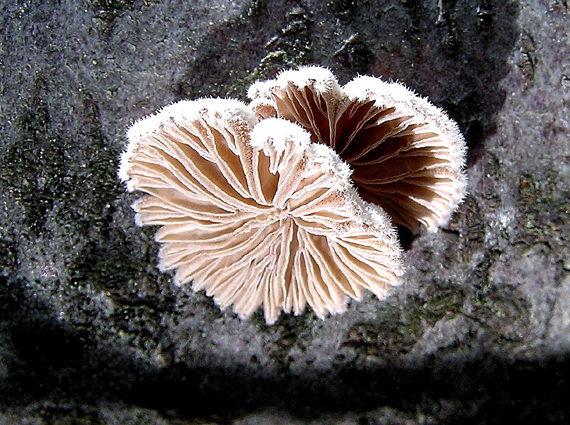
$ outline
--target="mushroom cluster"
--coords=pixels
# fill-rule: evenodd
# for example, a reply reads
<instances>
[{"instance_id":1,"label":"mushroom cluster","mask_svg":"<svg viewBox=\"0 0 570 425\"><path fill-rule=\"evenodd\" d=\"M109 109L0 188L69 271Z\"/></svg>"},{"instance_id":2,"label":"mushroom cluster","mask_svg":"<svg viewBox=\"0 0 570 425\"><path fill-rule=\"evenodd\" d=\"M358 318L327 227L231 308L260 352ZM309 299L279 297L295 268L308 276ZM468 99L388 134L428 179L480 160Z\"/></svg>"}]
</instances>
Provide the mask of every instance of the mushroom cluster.
<instances>
[{"instance_id":1,"label":"mushroom cluster","mask_svg":"<svg viewBox=\"0 0 570 425\"><path fill-rule=\"evenodd\" d=\"M398 84L370 77L358 77L342 88L330 71L317 66L281 73L276 80L255 83L249 90L250 105L231 99L205 99L177 102L134 124L128 132L128 147L121 159L119 175L130 191L138 190L150 195L134 202L137 225L161 225L155 237L161 244L159 269L175 271L175 284L191 283L195 292L204 289L222 309L231 305L240 318L247 318L262 305L267 323L274 323L281 311L300 314L308 303L319 317L344 312L349 298L361 300L365 288L383 299L402 276L401 250L393 223L417 232L421 223L430 231L447 222L463 196L466 182L464 171L465 143L456 126L443 111Z\"/></svg>"}]
</instances>

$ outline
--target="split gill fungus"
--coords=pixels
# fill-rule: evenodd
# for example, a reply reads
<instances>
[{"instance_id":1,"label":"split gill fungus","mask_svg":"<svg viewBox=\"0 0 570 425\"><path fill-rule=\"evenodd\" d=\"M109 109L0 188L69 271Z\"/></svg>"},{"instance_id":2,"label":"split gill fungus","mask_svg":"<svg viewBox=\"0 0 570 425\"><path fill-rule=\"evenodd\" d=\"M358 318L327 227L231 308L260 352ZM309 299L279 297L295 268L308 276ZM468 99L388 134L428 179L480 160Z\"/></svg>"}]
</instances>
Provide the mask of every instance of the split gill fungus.
<instances>
[{"instance_id":1,"label":"split gill fungus","mask_svg":"<svg viewBox=\"0 0 570 425\"><path fill-rule=\"evenodd\" d=\"M365 289L384 299L402 275L401 250L394 224L402 225L417 233L421 224L431 231L446 223L464 195L466 180L464 172L465 143L455 123L441 110L397 83L388 83L373 77L357 77L342 88L330 71L316 66L283 72L274 80L254 83L249 90L250 105L232 99L205 99L177 102L134 124L128 132L128 146L121 159L119 175L130 191L142 191L149 195L133 203L137 225L160 225L155 238L161 244L159 269L175 270L174 283L181 285L191 283L194 291L204 290L223 309L231 305L240 318L247 318L262 305L267 323L273 324L282 310L300 315L308 304L320 318L345 311L349 299L361 300Z\"/></svg>"}]
</instances>

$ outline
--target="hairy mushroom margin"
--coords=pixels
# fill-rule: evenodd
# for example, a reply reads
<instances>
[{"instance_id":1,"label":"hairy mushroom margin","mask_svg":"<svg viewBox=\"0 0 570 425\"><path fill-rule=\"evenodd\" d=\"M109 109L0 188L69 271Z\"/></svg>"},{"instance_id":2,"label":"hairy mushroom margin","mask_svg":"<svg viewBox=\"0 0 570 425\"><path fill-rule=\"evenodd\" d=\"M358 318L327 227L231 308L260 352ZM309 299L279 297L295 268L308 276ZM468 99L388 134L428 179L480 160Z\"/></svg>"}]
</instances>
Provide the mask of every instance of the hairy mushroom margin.
<instances>
[{"instance_id":1,"label":"hairy mushroom margin","mask_svg":"<svg viewBox=\"0 0 570 425\"><path fill-rule=\"evenodd\" d=\"M432 230L448 221L464 193L466 181L464 170L465 144L455 124L443 111L399 85L370 77L358 77L342 89L329 71L316 66L283 72L276 80L255 83L248 93L252 101L250 105L232 99L205 99L177 102L134 124L128 131L128 149L122 154L119 175L130 191L139 190L149 195L134 203L137 225L159 225L156 240L161 244L159 269L175 271L175 284L191 284L194 291L204 290L223 309L231 305L240 318L246 318L262 306L267 324L274 323L281 311L301 314L307 303L319 317L344 312L349 299L360 300L365 289L384 299L402 276L401 250L393 223L404 225L416 232L421 224Z\"/></svg>"}]
</instances>

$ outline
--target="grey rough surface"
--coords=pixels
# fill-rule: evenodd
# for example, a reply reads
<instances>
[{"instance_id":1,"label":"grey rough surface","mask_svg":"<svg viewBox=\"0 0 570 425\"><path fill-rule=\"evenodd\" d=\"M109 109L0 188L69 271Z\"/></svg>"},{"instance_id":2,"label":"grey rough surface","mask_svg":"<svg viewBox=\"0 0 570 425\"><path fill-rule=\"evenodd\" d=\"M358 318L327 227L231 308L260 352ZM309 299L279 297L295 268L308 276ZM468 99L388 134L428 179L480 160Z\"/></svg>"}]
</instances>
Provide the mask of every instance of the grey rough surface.
<instances>
[{"instance_id":1,"label":"grey rough surface","mask_svg":"<svg viewBox=\"0 0 570 425\"><path fill-rule=\"evenodd\" d=\"M503 423L505 418L552 423L570 423L570 107L570 5L564 0L445 0L441 1L271 0L245 1L63 0L48 6L30 1L0 2L0 125L3 130L0 145L0 417L1 423L58 424L372 424ZM180 97L243 96L249 84L284 67L313 63L331 67L343 83L362 72L399 80L446 109L459 123L469 143L469 195L448 227L410 241L404 258L409 268L402 287L385 302L369 296L361 303L352 303L347 313L321 321L310 312L299 317L282 316L275 326L266 326L260 313L244 323L229 312L221 312L205 294L172 286L170 276L158 274L153 229L137 229L129 206L138 195L126 194L116 178L117 158L124 146L123 134L131 122Z\"/></svg>"}]
</instances>

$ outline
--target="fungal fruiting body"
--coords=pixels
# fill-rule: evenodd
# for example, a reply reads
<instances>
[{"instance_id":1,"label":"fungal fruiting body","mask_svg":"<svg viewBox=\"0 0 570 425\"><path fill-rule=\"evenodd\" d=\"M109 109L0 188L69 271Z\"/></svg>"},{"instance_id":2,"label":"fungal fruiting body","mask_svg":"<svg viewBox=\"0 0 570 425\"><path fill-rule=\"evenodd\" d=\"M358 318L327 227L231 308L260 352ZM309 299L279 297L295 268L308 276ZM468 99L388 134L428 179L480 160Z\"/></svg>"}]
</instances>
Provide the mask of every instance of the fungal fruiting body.
<instances>
[{"instance_id":1,"label":"fungal fruiting body","mask_svg":"<svg viewBox=\"0 0 570 425\"><path fill-rule=\"evenodd\" d=\"M383 299L402 276L401 251L392 222L417 230L420 223L431 230L446 222L463 195L465 180L463 172L464 142L454 123L439 109L400 86L369 77L359 77L342 89L329 71L315 66L282 73L276 80L255 83L250 89L251 105L227 98L177 102L133 125L128 132L128 149L122 156L119 175L131 191L138 190L149 194L134 203L137 225L161 225L155 239L161 243L159 268L175 271L175 284L191 284L195 292L204 289L222 309L232 305L239 317L246 318L262 305L267 323L274 323L281 311L300 314L308 303L319 317L344 311L350 298L360 300L365 289Z\"/></svg>"},{"instance_id":2,"label":"fungal fruiting body","mask_svg":"<svg viewBox=\"0 0 570 425\"><path fill-rule=\"evenodd\" d=\"M319 316L344 311L348 297L360 299L365 288L383 298L401 273L398 243L389 219L381 208L361 201L350 181L350 169L330 147L310 142L310 135L299 126L288 121L274 118L258 121L251 109L237 101L210 99L178 103L164 109L157 115L132 127L128 135L131 144L122 161L121 177L129 182L129 189L143 191L150 195L134 203L138 225L161 225L155 239L163 245L160 251L160 269L165 270L175 269L175 283L182 284L193 282L194 291L204 289L223 308L231 304L240 317L247 317L262 304L267 322L273 323L281 310L302 313L307 302Z\"/></svg>"},{"instance_id":3,"label":"fungal fruiting body","mask_svg":"<svg viewBox=\"0 0 570 425\"><path fill-rule=\"evenodd\" d=\"M342 88L330 72L321 68L312 67L299 71L284 71L277 79L255 84L248 90L258 117L279 117L298 123L311 133L311 140L331 147L353 169L352 178L362 198L383 208L390 216L394 224L401 224L416 234L421 223L431 231L448 222L453 211L464 196L466 180L464 174L465 143L455 123L441 110L398 83L388 83L373 77L358 77Z\"/></svg>"}]
</instances>

